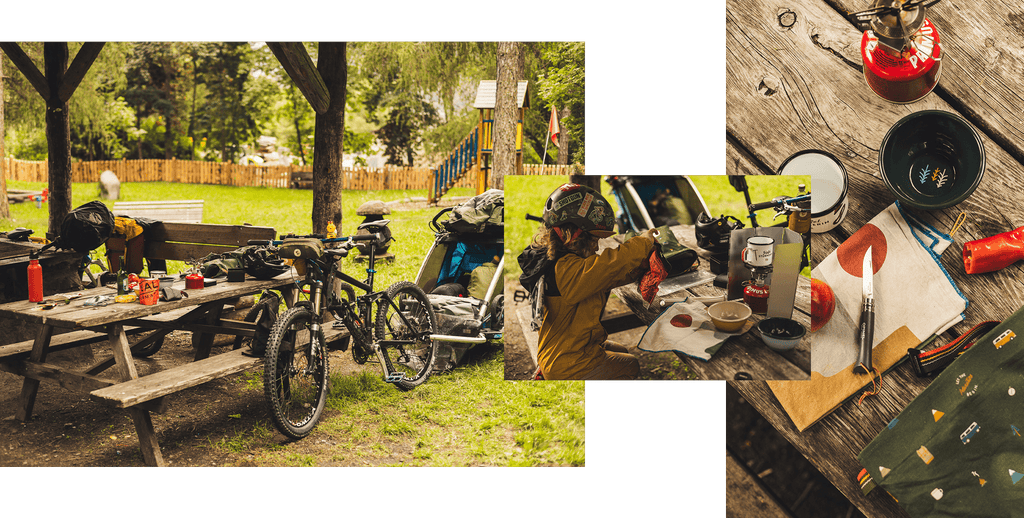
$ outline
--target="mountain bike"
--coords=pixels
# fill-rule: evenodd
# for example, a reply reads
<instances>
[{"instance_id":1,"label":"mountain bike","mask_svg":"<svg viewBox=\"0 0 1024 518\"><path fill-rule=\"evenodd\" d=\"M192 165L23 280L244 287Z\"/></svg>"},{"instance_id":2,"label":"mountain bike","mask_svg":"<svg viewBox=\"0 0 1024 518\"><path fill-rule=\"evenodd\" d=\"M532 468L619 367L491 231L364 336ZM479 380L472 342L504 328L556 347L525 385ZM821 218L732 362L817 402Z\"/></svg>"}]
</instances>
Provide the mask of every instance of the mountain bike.
<instances>
[{"instance_id":1,"label":"mountain bike","mask_svg":"<svg viewBox=\"0 0 1024 518\"><path fill-rule=\"evenodd\" d=\"M307 436L316 425L325 405L328 388L328 353L324 335L324 324L348 328L353 357L357 363L365 363L372 357L381 365L384 381L403 391L414 389L429 377L436 353L436 316L423 290L409 281L399 281L382 291L373 291L377 249L392 239L386 231L387 219L362 224L359 228L370 233L330 239L317 235L283 236L281 241L249 243L266 246L283 258L292 260L298 274L304 277L298 284L300 289L309 293L308 300L299 301L277 318L270 333L264 358L264 389L275 425L288 437L298 439ZM361 281L340 271L337 262L361 241L368 257L366 281ZM364 291L364 295L356 296L354 288ZM327 324L332 317L336 320L335 324Z\"/></svg>"}]
</instances>

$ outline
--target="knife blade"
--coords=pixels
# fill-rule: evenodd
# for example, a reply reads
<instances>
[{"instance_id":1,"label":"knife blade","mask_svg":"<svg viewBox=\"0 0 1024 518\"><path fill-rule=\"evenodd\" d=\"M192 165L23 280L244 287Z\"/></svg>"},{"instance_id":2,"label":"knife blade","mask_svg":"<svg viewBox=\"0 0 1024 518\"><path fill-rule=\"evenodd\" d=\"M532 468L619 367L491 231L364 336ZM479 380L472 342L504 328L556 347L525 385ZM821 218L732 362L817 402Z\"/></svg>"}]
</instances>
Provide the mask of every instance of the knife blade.
<instances>
[{"instance_id":1,"label":"knife blade","mask_svg":"<svg viewBox=\"0 0 1024 518\"><path fill-rule=\"evenodd\" d=\"M858 374L869 374L873 369L871 356L873 339L874 321L873 274L872 247L869 247L864 256L862 273L863 291L863 305L860 319L859 336L860 347L858 357L854 367L854 372Z\"/></svg>"}]
</instances>

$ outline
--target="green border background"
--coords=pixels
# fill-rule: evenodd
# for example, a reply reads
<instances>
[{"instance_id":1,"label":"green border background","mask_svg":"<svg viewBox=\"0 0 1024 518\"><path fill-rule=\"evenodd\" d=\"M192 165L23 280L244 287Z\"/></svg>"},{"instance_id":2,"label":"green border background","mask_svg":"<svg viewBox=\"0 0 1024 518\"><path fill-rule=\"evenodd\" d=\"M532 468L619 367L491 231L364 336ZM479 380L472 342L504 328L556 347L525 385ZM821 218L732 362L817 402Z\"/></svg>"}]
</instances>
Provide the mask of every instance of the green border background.
<instances>
[{"instance_id":1,"label":"green border background","mask_svg":"<svg viewBox=\"0 0 1024 518\"><path fill-rule=\"evenodd\" d=\"M49 39L366 39L370 38L487 39L587 39L588 48L588 155L592 174L722 174L724 151L724 49L723 7L715 2L594 1L577 6L564 2L433 2L402 0L349 3L319 0L222 2L218 1L160 3L55 0L4 5L0 12L4 40ZM591 383L587 385L588 456L586 469L384 470L231 470L27 469L0 469L0 488L5 516L52 515L59 511L84 515L134 514L168 516L184 514L244 516L375 513L423 513L434 516L472 512L487 515L620 515L705 517L724 516L724 383ZM8 60L7 74L16 73Z\"/></svg>"}]
</instances>

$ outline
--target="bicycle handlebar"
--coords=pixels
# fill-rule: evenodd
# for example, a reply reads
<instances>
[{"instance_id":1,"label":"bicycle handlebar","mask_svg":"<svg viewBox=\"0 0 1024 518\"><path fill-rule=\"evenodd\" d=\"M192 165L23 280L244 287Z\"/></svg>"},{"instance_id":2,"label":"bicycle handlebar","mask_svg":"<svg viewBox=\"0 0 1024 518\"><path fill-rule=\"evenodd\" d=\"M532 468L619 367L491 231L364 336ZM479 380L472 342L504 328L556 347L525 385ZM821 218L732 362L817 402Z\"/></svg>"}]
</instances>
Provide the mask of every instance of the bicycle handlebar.
<instances>
[{"instance_id":1,"label":"bicycle handlebar","mask_svg":"<svg viewBox=\"0 0 1024 518\"><path fill-rule=\"evenodd\" d=\"M810 194L805 194L800 196L790 197L781 197L770 201L750 204L747 209L751 212L754 212L760 210L782 206L790 202L790 204L804 201L810 198Z\"/></svg>"}]
</instances>

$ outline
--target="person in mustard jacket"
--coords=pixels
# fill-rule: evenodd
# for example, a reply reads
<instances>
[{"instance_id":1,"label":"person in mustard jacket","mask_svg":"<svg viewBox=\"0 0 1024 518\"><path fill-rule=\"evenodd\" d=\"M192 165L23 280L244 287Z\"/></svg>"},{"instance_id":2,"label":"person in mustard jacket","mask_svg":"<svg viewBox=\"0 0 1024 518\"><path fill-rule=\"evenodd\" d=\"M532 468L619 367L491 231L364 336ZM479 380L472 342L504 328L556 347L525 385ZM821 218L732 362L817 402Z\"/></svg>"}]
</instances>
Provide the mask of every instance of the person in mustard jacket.
<instances>
[{"instance_id":1,"label":"person in mustard jacket","mask_svg":"<svg viewBox=\"0 0 1024 518\"><path fill-rule=\"evenodd\" d=\"M612 288L636 281L645 272L649 257L654 250L656 242L651 230L631 239L613 249L606 249L598 256L598 239L615 235L613 207L595 189L575 184L565 184L556 189L546 202L543 216L544 226L535 238L533 248L546 253L547 265L543 320L539 334L538 364L545 379L635 379L639 372L639 361L622 346L609 341L600 319Z\"/></svg>"}]
</instances>

